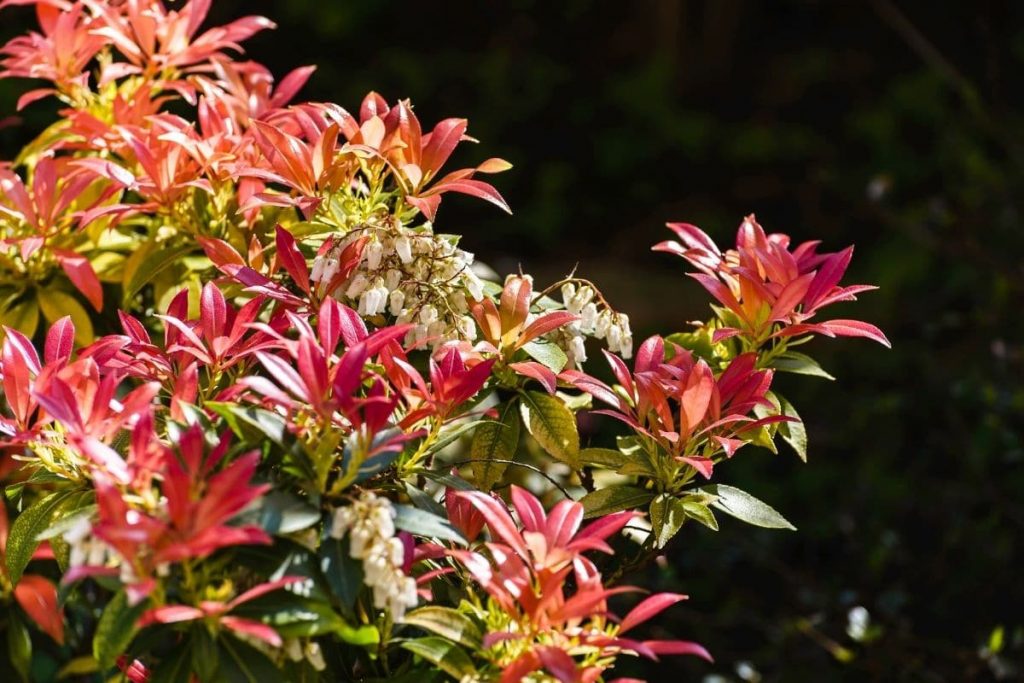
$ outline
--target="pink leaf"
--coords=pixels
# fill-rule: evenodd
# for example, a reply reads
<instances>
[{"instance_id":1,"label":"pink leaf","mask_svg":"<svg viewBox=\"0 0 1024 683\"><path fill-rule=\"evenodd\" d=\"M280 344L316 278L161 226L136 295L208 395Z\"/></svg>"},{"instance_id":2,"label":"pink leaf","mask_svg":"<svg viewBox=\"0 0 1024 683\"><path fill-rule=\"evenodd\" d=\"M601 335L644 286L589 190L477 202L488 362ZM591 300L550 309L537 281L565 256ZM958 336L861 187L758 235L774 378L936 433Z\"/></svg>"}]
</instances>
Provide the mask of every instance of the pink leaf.
<instances>
[{"instance_id":1,"label":"pink leaf","mask_svg":"<svg viewBox=\"0 0 1024 683\"><path fill-rule=\"evenodd\" d=\"M669 607L681 601L688 599L686 595L671 593L662 593L650 596L642 601L628 613L621 623L619 631L620 634L627 632L636 626L647 621Z\"/></svg>"},{"instance_id":2,"label":"pink leaf","mask_svg":"<svg viewBox=\"0 0 1024 683\"><path fill-rule=\"evenodd\" d=\"M699 657L710 662L714 661L712 657L705 648L698 644L693 642L679 641L645 641L643 644L657 654L678 655L691 655Z\"/></svg>"},{"instance_id":3,"label":"pink leaf","mask_svg":"<svg viewBox=\"0 0 1024 683\"><path fill-rule=\"evenodd\" d=\"M65 316L54 323L48 332L46 337L44 351L44 359L47 364L65 363L70 357L73 350L75 329L70 316Z\"/></svg>"},{"instance_id":4,"label":"pink leaf","mask_svg":"<svg viewBox=\"0 0 1024 683\"><path fill-rule=\"evenodd\" d=\"M90 262L84 257L72 251L54 249L54 253L62 268L70 280L97 311L103 310L103 297L102 286Z\"/></svg>"},{"instance_id":5,"label":"pink leaf","mask_svg":"<svg viewBox=\"0 0 1024 683\"><path fill-rule=\"evenodd\" d=\"M864 337L876 341L891 349L891 344L882 331L877 327L865 322L853 320L838 319L827 321L819 325L827 329L837 336L860 337Z\"/></svg>"},{"instance_id":6,"label":"pink leaf","mask_svg":"<svg viewBox=\"0 0 1024 683\"><path fill-rule=\"evenodd\" d=\"M308 294L310 290L309 272L305 258L300 251L293 235L281 226L276 225L276 240L278 261L282 265L302 291Z\"/></svg>"},{"instance_id":7,"label":"pink leaf","mask_svg":"<svg viewBox=\"0 0 1024 683\"><path fill-rule=\"evenodd\" d=\"M519 374L536 380L542 384L545 389L549 394L554 395L557 388L557 378L554 372L549 368L535 361L523 362L512 363L507 366Z\"/></svg>"}]
</instances>

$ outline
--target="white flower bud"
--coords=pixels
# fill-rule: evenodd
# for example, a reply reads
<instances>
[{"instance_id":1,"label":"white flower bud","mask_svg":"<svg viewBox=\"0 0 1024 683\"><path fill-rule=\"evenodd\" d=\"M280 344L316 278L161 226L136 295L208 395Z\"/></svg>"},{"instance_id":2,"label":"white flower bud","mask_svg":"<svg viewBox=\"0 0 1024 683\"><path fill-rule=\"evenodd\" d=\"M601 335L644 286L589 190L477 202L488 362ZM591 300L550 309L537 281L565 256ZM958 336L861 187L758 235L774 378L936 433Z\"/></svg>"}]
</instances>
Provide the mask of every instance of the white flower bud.
<instances>
[{"instance_id":1,"label":"white flower bud","mask_svg":"<svg viewBox=\"0 0 1024 683\"><path fill-rule=\"evenodd\" d=\"M438 313L436 309L433 305L427 304L420 310L420 320L423 324L428 325L434 322L438 319Z\"/></svg>"},{"instance_id":2,"label":"white flower bud","mask_svg":"<svg viewBox=\"0 0 1024 683\"><path fill-rule=\"evenodd\" d=\"M568 310L570 303L576 296L576 288L574 284L570 283L564 283L561 288L562 301Z\"/></svg>"},{"instance_id":3,"label":"white flower bud","mask_svg":"<svg viewBox=\"0 0 1024 683\"><path fill-rule=\"evenodd\" d=\"M620 351L620 345L622 337L622 331L618 324L612 324L607 331L607 344L609 351L614 353Z\"/></svg>"},{"instance_id":4,"label":"white flower bud","mask_svg":"<svg viewBox=\"0 0 1024 683\"><path fill-rule=\"evenodd\" d=\"M603 310L598 316L594 326L594 336L599 339L603 339L607 335L612 322L610 312L607 310Z\"/></svg>"},{"instance_id":5,"label":"white flower bud","mask_svg":"<svg viewBox=\"0 0 1024 683\"><path fill-rule=\"evenodd\" d=\"M402 271L394 269L389 269L385 274L383 282L388 291L390 292L400 288L403 276Z\"/></svg>"},{"instance_id":6,"label":"white flower bud","mask_svg":"<svg viewBox=\"0 0 1024 683\"><path fill-rule=\"evenodd\" d=\"M396 289L390 293L389 305L390 313L395 316L399 316L402 311L405 299L405 294L401 289Z\"/></svg>"},{"instance_id":7,"label":"white flower bud","mask_svg":"<svg viewBox=\"0 0 1024 683\"><path fill-rule=\"evenodd\" d=\"M575 365L578 366L587 361L585 342L583 336L575 336L571 338L569 352Z\"/></svg>"},{"instance_id":8,"label":"white flower bud","mask_svg":"<svg viewBox=\"0 0 1024 683\"><path fill-rule=\"evenodd\" d=\"M476 274L469 270L467 270L465 274L465 286L471 297L474 301L480 301L483 297L483 282L478 278Z\"/></svg>"},{"instance_id":9,"label":"white flower bud","mask_svg":"<svg viewBox=\"0 0 1024 683\"><path fill-rule=\"evenodd\" d=\"M378 241L374 240L365 248L364 253L366 261L366 266L369 271L375 271L379 268L383 254L383 245Z\"/></svg>"},{"instance_id":10,"label":"white flower bud","mask_svg":"<svg viewBox=\"0 0 1024 683\"><path fill-rule=\"evenodd\" d=\"M582 330L592 330L595 324L598 314L596 303L590 302L585 305L580 312L581 318L579 323Z\"/></svg>"},{"instance_id":11,"label":"white flower bud","mask_svg":"<svg viewBox=\"0 0 1024 683\"><path fill-rule=\"evenodd\" d=\"M395 250L403 264L407 264L411 263L413 259L412 246L408 236L403 235L396 239L394 244Z\"/></svg>"},{"instance_id":12,"label":"white flower bud","mask_svg":"<svg viewBox=\"0 0 1024 683\"><path fill-rule=\"evenodd\" d=\"M305 657L316 671L321 672L326 669L326 664L319 644L314 641L311 641L307 643L305 651Z\"/></svg>"},{"instance_id":13,"label":"white flower bud","mask_svg":"<svg viewBox=\"0 0 1024 683\"><path fill-rule=\"evenodd\" d=\"M369 281L366 276L359 272L352 280L346 290L345 293L348 298L353 299L360 296L369 285Z\"/></svg>"}]
</instances>

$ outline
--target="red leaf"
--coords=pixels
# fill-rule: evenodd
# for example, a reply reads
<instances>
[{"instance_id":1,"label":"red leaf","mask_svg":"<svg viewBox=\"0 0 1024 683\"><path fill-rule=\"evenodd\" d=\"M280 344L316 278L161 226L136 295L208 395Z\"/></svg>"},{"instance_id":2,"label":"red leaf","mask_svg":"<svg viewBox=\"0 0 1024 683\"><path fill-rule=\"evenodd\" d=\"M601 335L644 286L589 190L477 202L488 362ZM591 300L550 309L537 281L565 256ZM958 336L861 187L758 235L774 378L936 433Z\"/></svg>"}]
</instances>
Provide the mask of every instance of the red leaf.
<instances>
[{"instance_id":1,"label":"red leaf","mask_svg":"<svg viewBox=\"0 0 1024 683\"><path fill-rule=\"evenodd\" d=\"M102 286L90 262L84 257L74 252L63 250L54 250L55 256L69 279L97 311L103 310L103 297Z\"/></svg>"},{"instance_id":2,"label":"red leaf","mask_svg":"<svg viewBox=\"0 0 1024 683\"><path fill-rule=\"evenodd\" d=\"M670 593L661 593L650 596L642 601L627 614L620 624L619 634L623 634L638 625L647 621L667 608L681 601L688 599L686 595Z\"/></svg>"},{"instance_id":3,"label":"red leaf","mask_svg":"<svg viewBox=\"0 0 1024 683\"><path fill-rule=\"evenodd\" d=\"M517 342L517 348L538 337L551 331L562 327L580 319L580 317L567 311L555 311L537 317L534 321L523 330Z\"/></svg>"},{"instance_id":4,"label":"red leaf","mask_svg":"<svg viewBox=\"0 0 1024 683\"><path fill-rule=\"evenodd\" d=\"M39 628L49 635L59 644L64 644L64 635L63 611L58 608L57 589L47 578L35 575L23 575L14 590L14 594L18 603Z\"/></svg>"},{"instance_id":5,"label":"red leaf","mask_svg":"<svg viewBox=\"0 0 1024 683\"><path fill-rule=\"evenodd\" d=\"M522 536L504 505L483 493L474 491L475 492L459 492L455 494L467 500L483 514L491 531L505 543L512 547L521 557L528 558L529 554Z\"/></svg>"},{"instance_id":6,"label":"red leaf","mask_svg":"<svg viewBox=\"0 0 1024 683\"><path fill-rule=\"evenodd\" d=\"M519 374L536 380L542 384L545 389L549 394L554 395L557 388L557 378L554 372L549 368L535 361L523 362L512 363L507 366Z\"/></svg>"},{"instance_id":7,"label":"red leaf","mask_svg":"<svg viewBox=\"0 0 1024 683\"><path fill-rule=\"evenodd\" d=\"M208 342L226 335L227 315L227 306L225 298L217 286L212 282L208 282L202 289L200 301L200 321L203 328L203 334Z\"/></svg>"},{"instance_id":8,"label":"red leaf","mask_svg":"<svg viewBox=\"0 0 1024 683\"><path fill-rule=\"evenodd\" d=\"M513 213L505 200L493 186L486 182L470 179L461 179L442 182L432 187L426 194L428 196L440 194L446 192L456 192L473 196L490 202L510 214Z\"/></svg>"},{"instance_id":9,"label":"red leaf","mask_svg":"<svg viewBox=\"0 0 1024 683\"><path fill-rule=\"evenodd\" d=\"M310 290L309 272L305 258L299 249L293 235L281 226L276 225L276 241L278 261L285 269L304 293L309 294Z\"/></svg>"},{"instance_id":10,"label":"red leaf","mask_svg":"<svg viewBox=\"0 0 1024 683\"><path fill-rule=\"evenodd\" d=\"M698 644L693 642L679 641L645 641L643 644L657 654L680 655L692 655L697 656L710 662L714 661L712 657L705 648Z\"/></svg>"},{"instance_id":11,"label":"red leaf","mask_svg":"<svg viewBox=\"0 0 1024 683\"><path fill-rule=\"evenodd\" d=\"M827 329L837 336L860 337L864 337L876 341L891 349L891 344L882 331L877 327L865 322L853 320L838 319L827 321L819 325Z\"/></svg>"},{"instance_id":12,"label":"red leaf","mask_svg":"<svg viewBox=\"0 0 1024 683\"><path fill-rule=\"evenodd\" d=\"M264 641L273 647L279 647L282 643L281 636L271 627L265 624L251 620L232 616L226 616L221 618L222 625L238 633L254 637Z\"/></svg>"},{"instance_id":13,"label":"red leaf","mask_svg":"<svg viewBox=\"0 0 1024 683\"><path fill-rule=\"evenodd\" d=\"M219 239L200 236L197 239L207 256L219 270L228 274L232 274L227 270L227 266L245 266L245 262L241 255L231 245L224 241Z\"/></svg>"},{"instance_id":14,"label":"red leaf","mask_svg":"<svg viewBox=\"0 0 1024 683\"><path fill-rule=\"evenodd\" d=\"M561 649L553 646L544 646L537 649L539 658L546 671L563 683L576 683L582 680L574 659Z\"/></svg>"},{"instance_id":15,"label":"red leaf","mask_svg":"<svg viewBox=\"0 0 1024 683\"><path fill-rule=\"evenodd\" d=\"M697 456L681 457L680 460L695 468L699 472L707 479L710 479L712 475L714 462L709 458Z\"/></svg>"},{"instance_id":16,"label":"red leaf","mask_svg":"<svg viewBox=\"0 0 1024 683\"><path fill-rule=\"evenodd\" d=\"M144 613L140 619L138 626L143 627L155 623L176 623L198 619L204 617L205 613L201 610L195 607L183 605L167 605L151 609Z\"/></svg>"},{"instance_id":17,"label":"red leaf","mask_svg":"<svg viewBox=\"0 0 1024 683\"><path fill-rule=\"evenodd\" d=\"M73 350L75 329L70 316L65 316L54 323L48 332L45 340L44 355L45 362L49 364L64 363L69 359Z\"/></svg>"}]
</instances>

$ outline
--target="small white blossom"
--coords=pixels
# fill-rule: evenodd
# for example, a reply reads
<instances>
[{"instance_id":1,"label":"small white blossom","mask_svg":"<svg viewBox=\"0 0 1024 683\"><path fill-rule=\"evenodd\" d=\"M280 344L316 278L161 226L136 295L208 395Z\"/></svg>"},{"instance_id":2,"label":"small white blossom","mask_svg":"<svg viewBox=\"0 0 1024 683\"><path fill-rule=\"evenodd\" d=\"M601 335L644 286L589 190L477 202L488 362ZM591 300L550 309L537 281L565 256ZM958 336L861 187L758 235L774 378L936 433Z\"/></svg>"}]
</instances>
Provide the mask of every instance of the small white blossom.
<instances>
[{"instance_id":1,"label":"small white blossom","mask_svg":"<svg viewBox=\"0 0 1024 683\"><path fill-rule=\"evenodd\" d=\"M368 244L364 250L364 256L366 260L366 266L369 271L376 271L379 267L383 256L384 250L383 244L377 240L373 240Z\"/></svg>"},{"instance_id":2,"label":"small white blossom","mask_svg":"<svg viewBox=\"0 0 1024 683\"><path fill-rule=\"evenodd\" d=\"M395 240L394 246L395 250L403 264L408 264L413 261L412 245L408 236L403 235Z\"/></svg>"},{"instance_id":3,"label":"small white blossom","mask_svg":"<svg viewBox=\"0 0 1024 683\"><path fill-rule=\"evenodd\" d=\"M361 273L360 273L353 277L344 294L351 299L354 299L360 296L370 283L368 278Z\"/></svg>"},{"instance_id":4,"label":"small white blossom","mask_svg":"<svg viewBox=\"0 0 1024 683\"><path fill-rule=\"evenodd\" d=\"M415 580L402 572L405 555L404 545L395 535L394 517L396 512L388 499L378 497L371 492L365 492L349 506L335 510L329 532L333 538L341 538L348 535L350 556L363 562L364 580L373 590L375 608L388 610L395 621L399 620L408 608L416 605L418 601Z\"/></svg>"}]
</instances>

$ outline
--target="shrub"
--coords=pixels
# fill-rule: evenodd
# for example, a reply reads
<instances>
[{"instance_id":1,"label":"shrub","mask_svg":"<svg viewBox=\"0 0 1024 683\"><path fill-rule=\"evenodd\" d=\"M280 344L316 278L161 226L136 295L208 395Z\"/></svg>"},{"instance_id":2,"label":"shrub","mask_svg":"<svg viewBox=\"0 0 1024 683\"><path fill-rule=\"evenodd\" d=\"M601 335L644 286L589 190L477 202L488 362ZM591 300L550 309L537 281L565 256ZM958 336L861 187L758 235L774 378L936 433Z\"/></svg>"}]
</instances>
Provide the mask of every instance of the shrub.
<instances>
[{"instance_id":1,"label":"shrub","mask_svg":"<svg viewBox=\"0 0 1024 683\"><path fill-rule=\"evenodd\" d=\"M62 672L155 681L423 679L599 681L612 671L619 656L709 655L698 643L638 637L644 622L686 597L667 593L649 595L620 618L608 603L614 595L641 591L620 581L662 551L689 519L717 530L716 511L764 527L793 528L777 511L749 494L713 480L714 470L749 443L773 449L780 439L806 458L806 434L794 407L771 389L775 371L828 376L799 346L817 335L864 337L888 344L880 330L862 321L819 318L824 308L872 288L840 285L853 249L827 254L743 219L734 248L723 252L692 224L668 224L678 239L654 247L687 260L714 301L709 321L635 344L627 315L615 309L595 284L573 274L539 291L525 273L496 282L452 236L434 230L440 202L449 193L470 195L509 210L497 189L481 178L511 167L498 158L452 172L442 170L468 134L465 119L445 119L425 132L408 100L392 104L371 92L355 114L330 103L289 104L314 70L299 68L277 83L262 65L239 59L241 41L273 24L258 16L202 31L209 0L170 10L157 0L7 0L0 5L34 5L41 28L2 47L2 76L47 80L19 103L57 96L62 117L0 170L2 377L4 404L0 432L7 501L0 509L0 545L9 673L27 679ZM617 421L622 435L599 445L581 443L575 415L585 411ZM589 374L588 355L600 343L614 384Z\"/></svg>"}]
</instances>

